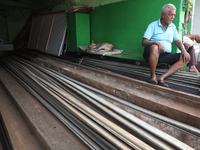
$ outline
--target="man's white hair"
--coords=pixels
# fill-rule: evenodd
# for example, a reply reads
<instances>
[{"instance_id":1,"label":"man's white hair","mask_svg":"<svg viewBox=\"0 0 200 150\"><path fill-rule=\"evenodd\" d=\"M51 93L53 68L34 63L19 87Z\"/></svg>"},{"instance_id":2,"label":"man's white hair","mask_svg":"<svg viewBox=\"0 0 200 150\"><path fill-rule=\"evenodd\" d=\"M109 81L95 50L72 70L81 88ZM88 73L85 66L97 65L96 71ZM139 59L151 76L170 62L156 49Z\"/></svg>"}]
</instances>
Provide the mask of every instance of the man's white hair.
<instances>
[{"instance_id":1,"label":"man's white hair","mask_svg":"<svg viewBox=\"0 0 200 150\"><path fill-rule=\"evenodd\" d=\"M165 13L165 15L168 11L174 9L172 10L176 10L176 7L172 4L169 3L169 4L164 5L162 9L162 13Z\"/></svg>"}]
</instances>

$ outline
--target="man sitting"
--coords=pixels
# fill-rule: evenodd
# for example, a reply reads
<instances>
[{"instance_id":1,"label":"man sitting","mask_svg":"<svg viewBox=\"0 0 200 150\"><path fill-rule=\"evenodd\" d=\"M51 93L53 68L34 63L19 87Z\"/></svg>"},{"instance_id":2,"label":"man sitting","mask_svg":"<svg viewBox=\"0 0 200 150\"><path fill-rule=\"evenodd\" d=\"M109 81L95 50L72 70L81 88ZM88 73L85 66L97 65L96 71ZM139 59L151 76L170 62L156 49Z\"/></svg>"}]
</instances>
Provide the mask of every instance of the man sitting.
<instances>
[{"instance_id":1,"label":"man sitting","mask_svg":"<svg viewBox=\"0 0 200 150\"><path fill-rule=\"evenodd\" d=\"M184 30L183 43L185 48L188 52L190 55L191 59L187 65L189 69L187 70L190 72L198 73L198 71L195 66L197 63L195 53L194 45L194 41L197 41L195 42L200 43L200 35L198 34L194 35L196 34L187 34L186 25L191 20L192 12L190 9L188 12L188 16L186 12L184 18L184 22L183 27L186 29Z\"/></svg>"},{"instance_id":2,"label":"man sitting","mask_svg":"<svg viewBox=\"0 0 200 150\"><path fill-rule=\"evenodd\" d=\"M163 6L162 10L161 17L159 20L155 21L150 24L149 25L143 37L142 45L145 46L144 52L143 55L144 59L149 62L150 66L151 74L151 78L149 82L154 84L158 84L162 86L169 87L164 81L165 78L170 75L181 69L183 67L190 61L190 57L189 53L185 50L185 48L180 40L176 27L172 22L174 19L176 12L176 7L172 4L168 4L164 6ZM172 66L163 74L157 78L155 72L157 64L158 63L166 63L170 65ZM177 46L181 51L181 53L177 53L173 54L171 52L171 44L174 40Z\"/></svg>"}]
</instances>

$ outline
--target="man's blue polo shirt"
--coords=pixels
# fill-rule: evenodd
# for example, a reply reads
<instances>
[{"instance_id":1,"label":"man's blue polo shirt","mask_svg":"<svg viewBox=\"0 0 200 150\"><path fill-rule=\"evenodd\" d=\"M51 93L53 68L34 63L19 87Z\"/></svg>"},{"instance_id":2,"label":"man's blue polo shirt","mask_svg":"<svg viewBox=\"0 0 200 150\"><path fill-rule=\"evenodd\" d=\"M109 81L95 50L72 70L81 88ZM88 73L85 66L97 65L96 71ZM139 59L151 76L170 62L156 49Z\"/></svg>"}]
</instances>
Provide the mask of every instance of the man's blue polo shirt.
<instances>
[{"instance_id":1,"label":"man's blue polo shirt","mask_svg":"<svg viewBox=\"0 0 200 150\"><path fill-rule=\"evenodd\" d=\"M154 42L156 41L161 43L165 48L165 52L171 53L171 44L172 42L177 40L180 39L180 38L177 32L176 26L172 23L169 25L168 26L166 30L163 27L161 23L160 19L156 21L155 21L148 25L147 30L146 30L144 35L143 38L145 38L150 39L148 40Z\"/></svg>"}]
</instances>

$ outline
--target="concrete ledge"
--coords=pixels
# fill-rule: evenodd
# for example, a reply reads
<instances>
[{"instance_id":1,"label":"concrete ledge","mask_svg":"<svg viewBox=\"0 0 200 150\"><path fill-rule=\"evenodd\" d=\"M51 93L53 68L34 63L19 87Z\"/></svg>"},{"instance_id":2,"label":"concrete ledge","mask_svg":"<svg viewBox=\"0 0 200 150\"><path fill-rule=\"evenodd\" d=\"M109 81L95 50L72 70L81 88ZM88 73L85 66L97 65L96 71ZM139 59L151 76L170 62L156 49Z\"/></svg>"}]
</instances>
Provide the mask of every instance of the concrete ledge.
<instances>
[{"instance_id":1,"label":"concrete ledge","mask_svg":"<svg viewBox=\"0 0 200 150\"><path fill-rule=\"evenodd\" d=\"M90 149L64 125L48 110L40 103L10 75L6 70L1 67L0 68L1 72L0 77L2 84L10 96L20 112L30 127L32 131L35 135L44 149L59 150L79 150Z\"/></svg>"}]
</instances>

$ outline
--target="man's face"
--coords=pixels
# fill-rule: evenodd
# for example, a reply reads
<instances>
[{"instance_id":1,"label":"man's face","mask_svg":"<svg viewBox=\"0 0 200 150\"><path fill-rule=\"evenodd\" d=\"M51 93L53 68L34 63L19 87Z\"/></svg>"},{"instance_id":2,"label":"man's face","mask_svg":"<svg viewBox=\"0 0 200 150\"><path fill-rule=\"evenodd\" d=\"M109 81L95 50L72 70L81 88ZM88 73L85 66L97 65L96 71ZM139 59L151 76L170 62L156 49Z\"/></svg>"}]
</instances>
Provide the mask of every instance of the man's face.
<instances>
[{"instance_id":1,"label":"man's face","mask_svg":"<svg viewBox=\"0 0 200 150\"><path fill-rule=\"evenodd\" d=\"M176 14L176 10L172 10L174 9L170 10L165 14L166 13L162 13L162 17L164 21L167 25L171 24L174 19Z\"/></svg>"}]
</instances>

